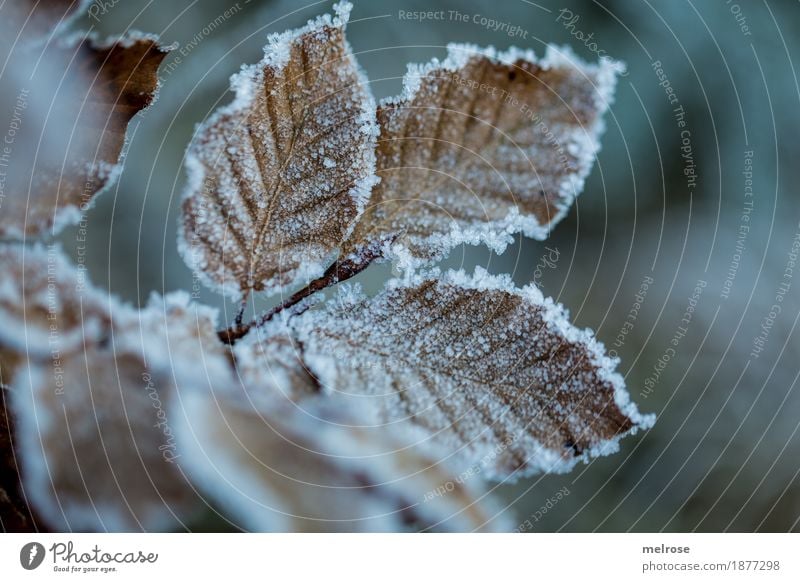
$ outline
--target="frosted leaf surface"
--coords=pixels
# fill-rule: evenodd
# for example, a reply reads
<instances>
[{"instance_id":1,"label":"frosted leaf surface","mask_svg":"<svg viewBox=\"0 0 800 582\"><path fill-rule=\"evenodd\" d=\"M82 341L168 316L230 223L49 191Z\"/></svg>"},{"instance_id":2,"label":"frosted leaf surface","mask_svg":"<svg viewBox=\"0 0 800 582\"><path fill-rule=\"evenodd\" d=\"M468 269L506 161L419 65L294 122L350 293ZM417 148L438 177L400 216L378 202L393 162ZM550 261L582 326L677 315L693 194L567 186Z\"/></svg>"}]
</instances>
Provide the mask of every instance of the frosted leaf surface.
<instances>
[{"instance_id":1,"label":"frosted leaf surface","mask_svg":"<svg viewBox=\"0 0 800 582\"><path fill-rule=\"evenodd\" d=\"M51 34L67 27L77 18L84 14L93 0L17 0L12 3L5 3L0 8L0 17L8 27L9 31L13 30L14 38L21 30L23 38L22 43L26 40L35 41L46 41Z\"/></svg>"},{"instance_id":2,"label":"frosted leaf surface","mask_svg":"<svg viewBox=\"0 0 800 582\"><path fill-rule=\"evenodd\" d=\"M348 249L349 254L400 235L386 255L410 266L441 258L455 245L484 243L500 253L518 232L542 240L552 226L563 217L585 182L599 147L599 136L603 128L602 117L611 100L621 64L605 59L595 65L585 64L565 48L548 47L544 59L516 49L501 53L468 45L449 45L447 59L408 67L402 96L381 102L377 114L380 131L377 152L377 170L380 180Z\"/></svg>"},{"instance_id":3,"label":"frosted leaf surface","mask_svg":"<svg viewBox=\"0 0 800 582\"><path fill-rule=\"evenodd\" d=\"M200 127L187 155L189 183L183 204L182 255L210 286L234 297L253 291L277 292L321 275L332 262L344 239L350 234L374 183L375 103L343 33L351 5L344 3L335 6L336 14L319 17L303 28L270 37L262 62L245 68L231 79L237 99L217 112Z\"/></svg>"},{"instance_id":4,"label":"frosted leaf surface","mask_svg":"<svg viewBox=\"0 0 800 582\"><path fill-rule=\"evenodd\" d=\"M185 458L182 463L195 483L227 509L238 526L252 531L377 531L426 530L460 531L510 529L510 525L491 502L484 498L479 479L457 482L455 472L426 446L415 446L402 427L362 426L355 420L367 415L357 406L319 392L317 384L303 366L299 348L285 329L274 328L251 336L234 346L239 383L217 387L213 393L197 391L180 395L186 413L178 430L179 443ZM430 494L441 487L445 495Z\"/></svg>"},{"instance_id":5,"label":"frosted leaf surface","mask_svg":"<svg viewBox=\"0 0 800 582\"><path fill-rule=\"evenodd\" d=\"M14 368L11 363L28 356L45 359L53 353L74 352L83 348L84 343L99 343L105 338L110 321L110 307L117 303L107 295L96 290L87 281L85 271L76 269L63 254L58 246L27 246L7 244L0 246L0 270L3 274L0 284L0 364L3 380L7 384L11 382Z\"/></svg>"},{"instance_id":6,"label":"frosted leaf surface","mask_svg":"<svg viewBox=\"0 0 800 582\"><path fill-rule=\"evenodd\" d=\"M589 332L576 329L568 321L562 307L543 297L536 287L515 288L508 277L493 277L480 270L473 276L455 272L392 281L384 292L370 300L351 290L325 311L309 311L293 321L298 340L304 347L304 360L323 388L355 403L366 401L380 411L374 421L389 424L413 424L425 430L429 441L490 478L513 478L538 472L566 472L579 461L617 451L620 437L651 424L654 418L640 415L624 388L622 377L614 371L616 364Z\"/></svg>"},{"instance_id":7,"label":"frosted leaf surface","mask_svg":"<svg viewBox=\"0 0 800 582\"><path fill-rule=\"evenodd\" d=\"M14 450L15 438L13 428L13 416L9 406L10 394L6 389L0 387L0 531L7 532L31 532L36 531L36 518L29 504L23 496L19 478L19 464Z\"/></svg>"},{"instance_id":8,"label":"frosted leaf surface","mask_svg":"<svg viewBox=\"0 0 800 582\"><path fill-rule=\"evenodd\" d=\"M169 528L192 513L200 500L177 467L180 454L176 447L172 426L177 412L172 403L176 387L202 386L230 368L230 360L216 338L216 312L189 303L186 293L155 299L141 312L110 298L100 300L101 293L84 280L85 291L76 290L78 274L55 249L26 248L22 266L23 247L2 247L3 271L17 276L4 278L0 311L3 320L2 355L15 361L8 392L16 423L17 447L25 493L49 527L58 530L131 531ZM25 314L11 310L8 302L21 299ZM18 339L9 341L12 332L5 323L12 325ZM50 336L40 343L45 328ZM18 250L16 265L11 250Z\"/></svg>"},{"instance_id":9,"label":"frosted leaf surface","mask_svg":"<svg viewBox=\"0 0 800 582\"><path fill-rule=\"evenodd\" d=\"M152 36L129 32L124 36L104 41L80 35L52 38L45 44L17 44L8 47L10 64L0 74L0 114L8 131L4 148L0 153L0 166L4 171L0 200L0 238L19 239L57 233L65 225L78 222L82 213L90 207L96 195L115 180L120 171L124 155L126 130L133 117L153 101L158 88L157 69L167 52Z\"/></svg>"}]
</instances>

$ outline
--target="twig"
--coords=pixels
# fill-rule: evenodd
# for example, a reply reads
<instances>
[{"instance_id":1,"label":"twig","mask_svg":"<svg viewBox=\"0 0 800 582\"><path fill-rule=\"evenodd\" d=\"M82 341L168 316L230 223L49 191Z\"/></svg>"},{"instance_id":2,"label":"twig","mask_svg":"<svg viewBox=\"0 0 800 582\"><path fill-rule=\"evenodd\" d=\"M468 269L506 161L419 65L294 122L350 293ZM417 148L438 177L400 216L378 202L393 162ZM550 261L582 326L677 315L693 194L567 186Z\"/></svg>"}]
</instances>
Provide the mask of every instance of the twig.
<instances>
[{"instance_id":1,"label":"twig","mask_svg":"<svg viewBox=\"0 0 800 582\"><path fill-rule=\"evenodd\" d=\"M219 337L222 342L231 345L243 337L254 327L259 327L270 321L277 314L297 304L313 294L338 283L354 277L365 269L380 256L380 249L376 248L367 251L353 259L338 261L328 268L322 276L291 296L282 303L252 322L243 325L238 317L233 327L218 332Z\"/></svg>"}]
</instances>

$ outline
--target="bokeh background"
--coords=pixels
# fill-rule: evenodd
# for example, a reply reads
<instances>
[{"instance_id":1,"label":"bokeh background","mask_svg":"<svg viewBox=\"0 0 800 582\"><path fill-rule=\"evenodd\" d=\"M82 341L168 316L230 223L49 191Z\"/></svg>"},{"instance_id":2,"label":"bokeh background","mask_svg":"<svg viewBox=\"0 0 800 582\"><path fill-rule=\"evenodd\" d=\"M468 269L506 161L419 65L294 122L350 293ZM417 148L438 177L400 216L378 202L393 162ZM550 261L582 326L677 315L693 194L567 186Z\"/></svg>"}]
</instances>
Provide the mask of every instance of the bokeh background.
<instances>
[{"instance_id":1,"label":"bokeh background","mask_svg":"<svg viewBox=\"0 0 800 582\"><path fill-rule=\"evenodd\" d=\"M519 285L533 280L570 309L576 323L595 329L600 339L617 352L632 396L644 411L659 415L654 430L623 440L622 451L561 476L547 475L496 488L519 523L529 519L530 531L800 531L800 389L796 386L800 369L800 270L790 264L793 241L800 231L800 139L800 84L794 62L800 54L800 4L792 0L600 0L501 0L367 0L357 2L347 34L378 98L398 93L406 63L444 55L447 41L530 47L540 54L547 43L568 44L585 59L596 60L598 51L628 63L610 112L601 154L578 204L546 243L522 240L498 257L480 248L457 249L445 263L453 267L485 266L493 273L511 272ZM175 249L179 201L184 182L183 155L195 128L214 108L231 100L227 79L243 64L259 61L268 34L303 24L309 18L329 10L331 2L260 0L105 0L78 24L105 35L135 29L155 32L180 48L163 63L159 101L131 125L126 166L119 182L99 199L88 217L88 264L95 283L138 305L153 291L192 290L192 276ZM687 186L680 128L653 64L659 60L683 109L698 179L694 189ZM702 287L692 318L668 363L663 361L699 282ZM445 10L445 20L421 22L400 18L400 11ZM368 289L377 289L389 270L377 268L361 277ZM515 36L480 25L481 16L519 28ZM230 319L236 307L203 290L202 300L220 307ZM782 283L789 284L777 318L768 317ZM632 307L642 305L623 342L617 339ZM76 252L76 229L69 229L59 236L68 252ZM767 329L763 351L753 355L754 340ZM752 197L745 191L748 165L752 164ZM467 22L449 19L450 9L470 16ZM647 278L653 279L643 300L636 297ZM555 503L546 503L560 491L570 492Z\"/></svg>"}]
</instances>

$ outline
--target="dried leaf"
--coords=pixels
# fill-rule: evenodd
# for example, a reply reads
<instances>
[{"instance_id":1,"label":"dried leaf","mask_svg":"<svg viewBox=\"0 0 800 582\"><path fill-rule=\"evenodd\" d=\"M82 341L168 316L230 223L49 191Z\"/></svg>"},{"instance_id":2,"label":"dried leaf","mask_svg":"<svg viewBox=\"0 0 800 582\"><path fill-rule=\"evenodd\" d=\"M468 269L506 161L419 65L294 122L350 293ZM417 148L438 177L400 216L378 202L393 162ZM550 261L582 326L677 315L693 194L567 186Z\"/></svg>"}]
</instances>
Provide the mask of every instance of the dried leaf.
<instances>
[{"instance_id":1,"label":"dried leaf","mask_svg":"<svg viewBox=\"0 0 800 582\"><path fill-rule=\"evenodd\" d=\"M612 97L621 64L605 59L596 65L585 64L567 49L549 47L543 60L515 48L502 53L469 45L449 45L447 59L409 67L402 96L382 102L377 112L380 131L377 154L378 185L345 253L358 256L367 248L385 244L384 257L397 259L407 267L441 258L451 249L461 243L484 244L501 253L517 232L543 240L552 226L563 217L584 183L599 148L602 117Z\"/></svg>"},{"instance_id":2,"label":"dried leaf","mask_svg":"<svg viewBox=\"0 0 800 582\"><path fill-rule=\"evenodd\" d=\"M171 425L176 412L170 405L176 385L206 385L209 377L230 364L216 338L215 312L189 305L187 294L152 300L148 308L140 312L108 298L101 304L98 292L85 283L87 290L76 289L77 272L55 248L3 247L1 267L12 276L4 279L0 305L1 353L15 355L17 366L10 384L25 493L49 525L59 531L80 530L105 531L163 529L190 515L200 502L176 464L178 454ZM196 365L198 354L206 355L206 365L200 370ZM12 301L16 297L23 307L22 315ZM41 343L45 328L49 336Z\"/></svg>"},{"instance_id":3,"label":"dried leaf","mask_svg":"<svg viewBox=\"0 0 800 582\"><path fill-rule=\"evenodd\" d=\"M297 342L290 329L286 327L285 318L281 318L253 331L233 348L236 372L241 385L246 391L250 399L267 408L276 401L298 402L307 397L320 394L320 387L303 361L302 346Z\"/></svg>"},{"instance_id":4,"label":"dried leaf","mask_svg":"<svg viewBox=\"0 0 800 582\"><path fill-rule=\"evenodd\" d=\"M566 472L579 461L617 451L620 437L651 425L653 417L640 415L624 389L622 377L614 371L616 361L608 358L588 330L582 331L570 326L562 307L543 297L534 285L517 290L508 277L493 277L480 270L472 278L459 271L395 282L373 300L354 292L345 293L333 308L308 312L292 321L299 342L303 347L303 360L324 389L336 392L355 402L368 400L380 410L375 423L411 423L425 429L430 440L490 478L518 477L542 471Z\"/></svg>"},{"instance_id":5,"label":"dried leaf","mask_svg":"<svg viewBox=\"0 0 800 582\"><path fill-rule=\"evenodd\" d=\"M92 37L78 36L53 40L42 47L15 47L9 58L10 67L2 72L0 99L9 119L4 150L0 150L0 168L7 169L0 184L0 237L18 239L56 232L67 224L76 223L98 193L112 182L120 172L127 126L135 114L147 107L154 98L158 87L157 68L169 50L158 45L154 37L132 32L120 38L101 42Z\"/></svg>"},{"instance_id":6,"label":"dried leaf","mask_svg":"<svg viewBox=\"0 0 800 582\"><path fill-rule=\"evenodd\" d=\"M273 293L321 275L353 228L374 183L374 147L376 131L373 99L343 34L351 5L345 2L335 7L337 15L320 17L301 29L271 36L262 62L245 68L231 80L237 96L233 103L219 110L201 128L186 157L190 183L183 204L182 255L208 285L236 298L255 290Z\"/></svg>"},{"instance_id":7,"label":"dried leaf","mask_svg":"<svg viewBox=\"0 0 800 582\"><path fill-rule=\"evenodd\" d=\"M318 394L315 381L304 369L289 334L272 330L235 345L237 367L242 383L216 387L215 393L181 394L186 415L177 435L186 458L182 463L197 484L226 507L245 530L306 531L492 530L510 527L492 504L482 498L478 480L460 482L448 469L449 465L430 453L428 448L415 446L402 430L383 426L364 426L357 424L358 406L343 407L336 397ZM440 488L439 495L430 493Z\"/></svg>"}]
</instances>

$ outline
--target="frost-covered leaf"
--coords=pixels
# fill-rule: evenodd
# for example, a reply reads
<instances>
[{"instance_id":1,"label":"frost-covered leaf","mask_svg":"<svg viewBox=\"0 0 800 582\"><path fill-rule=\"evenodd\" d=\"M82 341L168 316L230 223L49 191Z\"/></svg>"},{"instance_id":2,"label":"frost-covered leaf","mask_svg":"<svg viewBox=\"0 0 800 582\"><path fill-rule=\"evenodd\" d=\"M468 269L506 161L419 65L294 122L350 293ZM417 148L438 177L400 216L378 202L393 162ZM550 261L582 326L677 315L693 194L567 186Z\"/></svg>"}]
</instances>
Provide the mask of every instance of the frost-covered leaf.
<instances>
[{"instance_id":1,"label":"frost-covered leaf","mask_svg":"<svg viewBox=\"0 0 800 582\"><path fill-rule=\"evenodd\" d=\"M1 269L16 276L4 278L0 311L3 333L0 337L0 353L13 355L16 363L12 379L8 380L25 493L49 526L57 530L123 530L162 529L194 512L200 500L177 467L178 453L172 429L174 409L170 406L176 383L182 387L207 385L210 378L230 367L224 348L217 342L215 312L190 305L185 294L154 300L141 312L108 298L101 302L99 293L84 280L78 288L78 273L56 248L3 247ZM12 303L19 299L21 308Z\"/></svg>"},{"instance_id":2,"label":"frost-covered leaf","mask_svg":"<svg viewBox=\"0 0 800 582\"><path fill-rule=\"evenodd\" d=\"M461 531L509 529L509 524L482 492L479 479L460 479L448 470L450 465L424 447L416 446L400 427L359 425L359 404L341 402L334 396L319 394L314 380L304 368L295 343L287 333L270 331L266 335L255 333L234 347L241 383L217 387L213 393L181 393L185 414L177 432L184 459L182 464L196 483L229 510L240 528L259 531L364 531L447 530Z\"/></svg>"},{"instance_id":3,"label":"frost-covered leaf","mask_svg":"<svg viewBox=\"0 0 800 582\"><path fill-rule=\"evenodd\" d=\"M620 437L652 423L653 417L640 415L624 388L622 377L614 371L616 362L607 356L588 330L580 331L569 324L562 307L545 298L535 286L516 289L508 277L493 277L480 270L471 278L462 272L392 281L386 290L371 300L355 292L346 293L328 310L310 311L292 321L299 342L303 347L303 360L322 387L356 403L366 400L380 410L376 423L411 423L426 430L431 441L490 478L518 477L542 471L565 472L582 460L616 451Z\"/></svg>"},{"instance_id":4,"label":"frost-covered leaf","mask_svg":"<svg viewBox=\"0 0 800 582\"><path fill-rule=\"evenodd\" d=\"M541 240L563 215L582 188L598 149L603 115L609 104L621 65L605 58L596 65L585 64L567 49L549 47L543 60L515 48L502 53L469 45L449 45L447 59L422 66L409 65L402 96L382 102L378 110L379 136L376 166L380 181L349 245L349 253L401 236L384 255L412 265L440 258L456 245L485 243L501 253L517 231Z\"/></svg>"},{"instance_id":5,"label":"frost-covered leaf","mask_svg":"<svg viewBox=\"0 0 800 582\"><path fill-rule=\"evenodd\" d=\"M120 171L127 127L133 116L151 103L157 91L157 68L169 50L158 45L154 37L130 32L123 37L103 41L86 36L57 37L42 45L22 45L10 47L9 65L0 73L0 112L8 129L0 156L0 164L4 171L0 201L0 237L18 239L56 232L65 225L77 222L81 213L89 207L97 193L112 182Z\"/></svg>"},{"instance_id":6,"label":"frost-covered leaf","mask_svg":"<svg viewBox=\"0 0 800 582\"><path fill-rule=\"evenodd\" d=\"M234 297L254 291L273 293L321 275L351 231L374 182L375 106L366 82L345 39L344 30L351 6L348 2L335 6L336 14L319 17L298 30L271 36L262 62L245 68L231 80L237 96L233 103L217 111L200 129L187 155L189 184L183 206L182 255L208 285Z\"/></svg>"}]
</instances>

